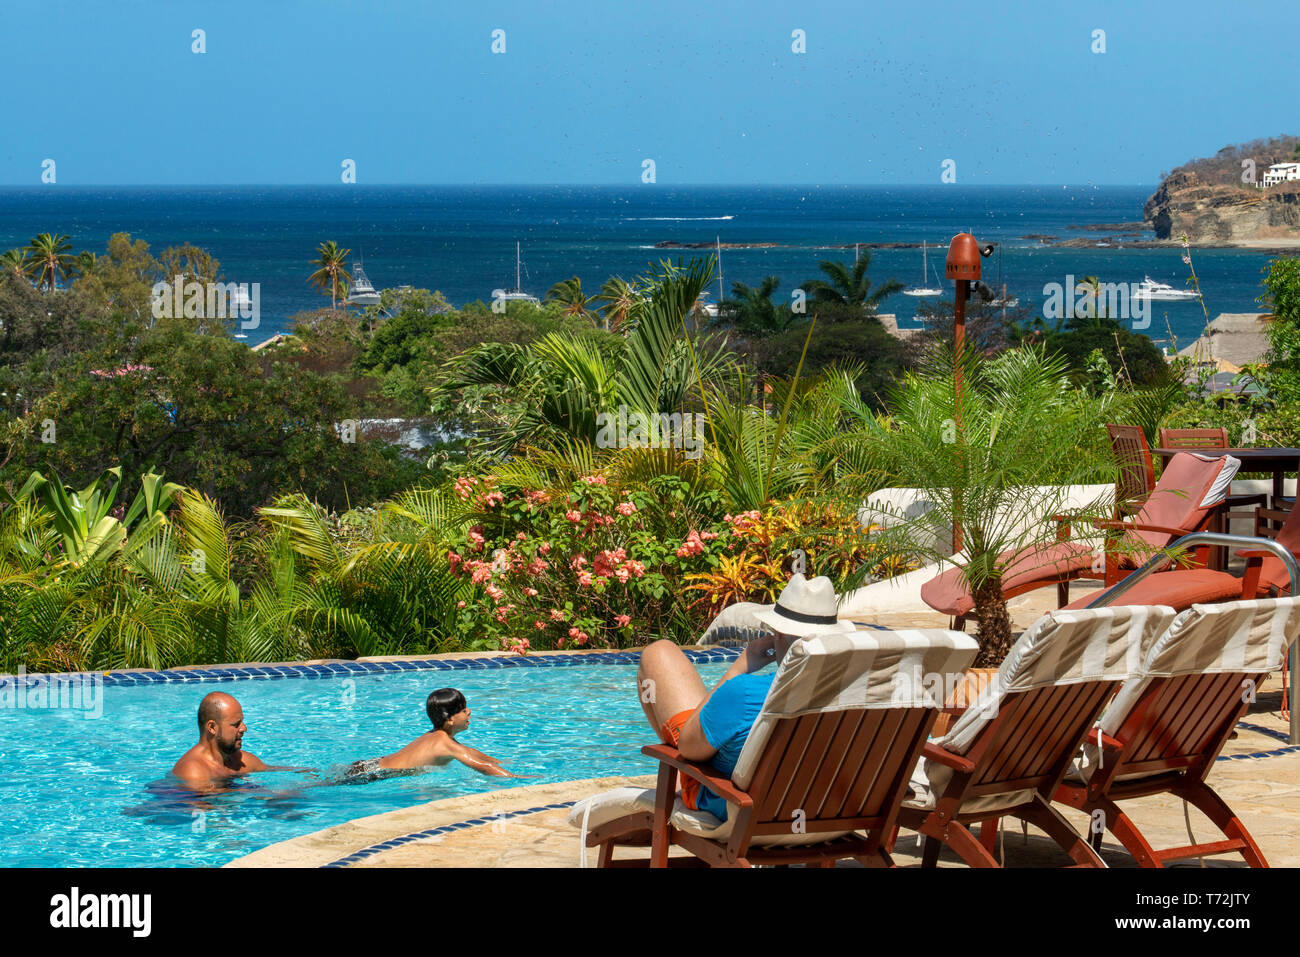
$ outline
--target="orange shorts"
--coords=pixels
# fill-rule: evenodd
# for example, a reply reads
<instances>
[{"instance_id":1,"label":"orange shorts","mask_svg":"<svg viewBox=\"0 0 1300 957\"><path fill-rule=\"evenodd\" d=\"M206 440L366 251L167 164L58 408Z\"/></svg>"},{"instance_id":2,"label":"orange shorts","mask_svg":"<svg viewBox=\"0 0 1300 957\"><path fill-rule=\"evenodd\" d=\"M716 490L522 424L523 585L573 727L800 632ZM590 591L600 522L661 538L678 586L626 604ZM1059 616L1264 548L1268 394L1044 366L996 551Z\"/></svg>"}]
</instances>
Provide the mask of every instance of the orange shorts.
<instances>
[{"instance_id":1,"label":"orange shorts","mask_svg":"<svg viewBox=\"0 0 1300 957\"><path fill-rule=\"evenodd\" d=\"M689 709L678 713L669 718L660 731L663 742L677 748L679 740L681 727L699 709ZM683 802L688 809L697 810L697 798L701 784L695 779L679 774Z\"/></svg>"}]
</instances>

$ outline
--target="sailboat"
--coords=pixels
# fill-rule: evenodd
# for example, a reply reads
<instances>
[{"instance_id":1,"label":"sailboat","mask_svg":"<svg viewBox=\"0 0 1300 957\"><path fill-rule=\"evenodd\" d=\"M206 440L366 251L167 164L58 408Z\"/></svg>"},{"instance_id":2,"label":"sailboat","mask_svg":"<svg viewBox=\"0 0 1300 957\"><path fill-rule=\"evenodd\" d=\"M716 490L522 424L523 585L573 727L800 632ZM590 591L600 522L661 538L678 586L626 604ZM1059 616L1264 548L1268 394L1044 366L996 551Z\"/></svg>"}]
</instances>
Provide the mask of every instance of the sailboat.
<instances>
[{"instance_id":1,"label":"sailboat","mask_svg":"<svg viewBox=\"0 0 1300 957\"><path fill-rule=\"evenodd\" d=\"M516 242L516 284L511 290L496 289L492 290L492 300L504 302L526 302L536 305L541 305L538 298L522 291L521 284L521 264L520 243Z\"/></svg>"},{"instance_id":2,"label":"sailboat","mask_svg":"<svg viewBox=\"0 0 1300 957\"><path fill-rule=\"evenodd\" d=\"M903 290L904 295L916 297L931 297L944 295L942 288L927 287L923 284L928 281L928 269L927 246L923 240L923 265L922 286Z\"/></svg>"}]
</instances>

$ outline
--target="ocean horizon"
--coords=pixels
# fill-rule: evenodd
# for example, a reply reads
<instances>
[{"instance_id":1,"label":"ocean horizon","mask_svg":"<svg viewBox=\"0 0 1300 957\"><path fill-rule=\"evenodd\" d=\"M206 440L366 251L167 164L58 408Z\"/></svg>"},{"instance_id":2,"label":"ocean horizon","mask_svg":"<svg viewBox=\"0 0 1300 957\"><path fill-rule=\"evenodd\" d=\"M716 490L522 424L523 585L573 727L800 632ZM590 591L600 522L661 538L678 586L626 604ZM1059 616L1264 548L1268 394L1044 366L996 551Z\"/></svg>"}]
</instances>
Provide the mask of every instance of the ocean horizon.
<instances>
[{"instance_id":1,"label":"ocean horizon","mask_svg":"<svg viewBox=\"0 0 1300 957\"><path fill-rule=\"evenodd\" d=\"M660 260L709 255L711 249L657 249L656 243L722 243L722 272L728 296L733 280L756 286L768 275L780 276L777 299L818 274L819 260L852 261L854 243L928 243L928 285L942 274L944 249L954 233L968 231L1001 249L984 263L984 280L1040 310L1046 285L1092 274L1107 282L1137 283L1146 277L1182 289L1190 276L1180 248L1053 247L1031 237L1046 235L1103 242L1112 231L1083 228L1141 221L1143 203L1156 186L831 185L773 186L443 185L338 185L326 186L0 186L0 250L24 245L37 233L67 234L75 249L103 253L110 235L121 230L148 242L153 253L187 241L204 248L220 262L224 281L260 283L261 325L248 333L252 343L289 329L292 315L330 303L307 282L318 244L331 239L350 251L349 262L362 262L376 288L408 285L440 291L455 306L490 300L492 291L515 283L515 242L521 243L521 288L541 298L554 283L577 275L589 296L611 275L632 278ZM1270 254L1253 250L1193 248L1193 260L1209 314L1255 311ZM1152 303L1150 325L1140 330L1160 341L1172 335L1184 346L1204 328L1201 302ZM921 249L873 249L869 275L875 284L894 278L912 287L923 279ZM917 300L900 294L885 299L881 311L896 313L904 327L913 321ZM1153 239L1151 230L1134 228L1129 238Z\"/></svg>"}]
</instances>

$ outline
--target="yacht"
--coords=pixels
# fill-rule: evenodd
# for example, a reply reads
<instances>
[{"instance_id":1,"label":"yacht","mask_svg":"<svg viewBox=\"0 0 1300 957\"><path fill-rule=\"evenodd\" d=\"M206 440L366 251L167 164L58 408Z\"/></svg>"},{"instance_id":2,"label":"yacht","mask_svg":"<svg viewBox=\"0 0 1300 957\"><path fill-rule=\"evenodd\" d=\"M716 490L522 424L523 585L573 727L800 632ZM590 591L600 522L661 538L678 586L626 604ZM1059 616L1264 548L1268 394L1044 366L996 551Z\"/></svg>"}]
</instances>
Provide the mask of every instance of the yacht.
<instances>
[{"instance_id":1,"label":"yacht","mask_svg":"<svg viewBox=\"0 0 1300 957\"><path fill-rule=\"evenodd\" d=\"M380 301L380 295L368 278L361 263L354 263L352 269L352 282L348 297L345 301L347 305L366 306L377 305Z\"/></svg>"},{"instance_id":2,"label":"yacht","mask_svg":"<svg viewBox=\"0 0 1300 957\"><path fill-rule=\"evenodd\" d=\"M922 286L918 287L914 287L903 290L903 294L914 297L927 297L942 296L944 291L940 288L930 287L923 286L928 278L928 267L927 246L923 240L923 263Z\"/></svg>"},{"instance_id":3,"label":"yacht","mask_svg":"<svg viewBox=\"0 0 1300 957\"><path fill-rule=\"evenodd\" d=\"M511 290L493 289L491 297L494 302L499 301L503 303L514 302L526 302L536 305L540 305L540 300L536 297L522 291L521 284L521 268L520 243L516 242L516 284Z\"/></svg>"},{"instance_id":4,"label":"yacht","mask_svg":"<svg viewBox=\"0 0 1300 957\"><path fill-rule=\"evenodd\" d=\"M1181 301L1194 300L1200 298L1200 293L1190 290L1178 290L1166 284L1159 283L1153 280L1148 275L1131 295L1132 299L1139 300L1162 301Z\"/></svg>"}]
</instances>

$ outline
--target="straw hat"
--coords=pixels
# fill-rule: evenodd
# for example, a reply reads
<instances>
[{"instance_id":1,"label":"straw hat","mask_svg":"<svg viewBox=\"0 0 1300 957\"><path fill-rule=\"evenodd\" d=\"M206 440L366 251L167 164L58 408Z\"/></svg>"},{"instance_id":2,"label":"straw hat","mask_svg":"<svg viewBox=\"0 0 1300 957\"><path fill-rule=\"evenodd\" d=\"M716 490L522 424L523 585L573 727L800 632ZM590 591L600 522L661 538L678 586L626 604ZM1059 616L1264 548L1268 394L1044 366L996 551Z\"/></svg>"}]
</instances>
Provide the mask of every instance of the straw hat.
<instances>
[{"instance_id":1,"label":"straw hat","mask_svg":"<svg viewBox=\"0 0 1300 957\"><path fill-rule=\"evenodd\" d=\"M755 612L754 618L778 632L801 637L852 632L856 630L851 622L839 620L837 616L839 601L830 578L820 576L808 581L803 574L795 574L786 585L771 611Z\"/></svg>"}]
</instances>

